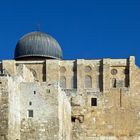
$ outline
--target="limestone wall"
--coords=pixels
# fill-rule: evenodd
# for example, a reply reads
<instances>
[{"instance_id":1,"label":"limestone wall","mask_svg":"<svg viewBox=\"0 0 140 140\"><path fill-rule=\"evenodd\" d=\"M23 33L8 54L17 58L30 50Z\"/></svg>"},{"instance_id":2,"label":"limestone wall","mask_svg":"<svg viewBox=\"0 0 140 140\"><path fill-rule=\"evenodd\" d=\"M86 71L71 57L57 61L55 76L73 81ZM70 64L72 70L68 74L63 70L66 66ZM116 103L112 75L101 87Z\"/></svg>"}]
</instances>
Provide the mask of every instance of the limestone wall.
<instances>
[{"instance_id":1,"label":"limestone wall","mask_svg":"<svg viewBox=\"0 0 140 140\"><path fill-rule=\"evenodd\" d=\"M138 105L139 98L137 99L130 95L129 91L120 91L116 89L110 92L103 95L99 93L85 93L84 95L80 95L72 98L72 108L73 128L72 135L74 140L78 139L82 140L86 140L91 139L97 137L97 138L103 136L107 137L111 136L122 137L126 136L129 140L130 137L140 136L140 128L139 123L140 125L139 112L140 108ZM92 106L91 103L91 98L97 98L97 106Z\"/></svg>"},{"instance_id":2,"label":"limestone wall","mask_svg":"<svg viewBox=\"0 0 140 140\"><path fill-rule=\"evenodd\" d=\"M66 97L62 95L62 94L59 90L58 92L58 87L54 85L48 87L46 83L22 83L20 88L21 92L20 104L21 108L20 107L21 113L21 140L28 140L26 139L35 140L47 140L45 139L52 140L62 140L67 139L65 140L70 140L70 125L71 117L70 113L71 113L70 109L70 105ZM33 117L29 117L29 110L33 110Z\"/></svg>"},{"instance_id":3,"label":"limestone wall","mask_svg":"<svg viewBox=\"0 0 140 140\"><path fill-rule=\"evenodd\" d=\"M17 75L10 77L8 77L8 89L7 87L8 93L8 106L9 104L8 112L8 140L13 140L17 139L19 140L20 138L21 118L21 114L20 97L21 99L20 84L22 82L30 82L34 81L34 78L31 72L24 66L26 65L20 64L22 65L18 65L16 71Z\"/></svg>"},{"instance_id":4,"label":"limestone wall","mask_svg":"<svg viewBox=\"0 0 140 140\"><path fill-rule=\"evenodd\" d=\"M46 81L48 84L55 83L55 82L58 83L59 81L59 75L60 77L59 72L59 60L50 60L52 61L48 60L46 62Z\"/></svg>"},{"instance_id":5,"label":"limestone wall","mask_svg":"<svg viewBox=\"0 0 140 140\"><path fill-rule=\"evenodd\" d=\"M36 80L31 70L24 65L25 64L21 64L16 67L16 72L17 74L14 78L18 77L16 78L21 77L22 77L22 79L26 82L34 82ZM19 82L16 83L19 84Z\"/></svg>"},{"instance_id":6,"label":"limestone wall","mask_svg":"<svg viewBox=\"0 0 140 140\"><path fill-rule=\"evenodd\" d=\"M45 62L43 61L17 61L16 64L19 65L23 65L23 64L31 71L34 76L36 80L37 81L41 81L39 82L46 81L46 73Z\"/></svg>"},{"instance_id":7,"label":"limestone wall","mask_svg":"<svg viewBox=\"0 0 140 140\"><path fill-rule=\"evenodd\" d=\"M7 91L8 87L8 81L7 77L0 77L0 140L8 140L8 111L9 107L8 100L8 89Z\"/></svg>"},{"instance_id":8,"label":"limestone wall","mask_svg":"<svg viewBox=\"0 0 140 140\"><path fill-rule=\"evenodd\" d=\"M32 140L45 140L46 136L49 139L58 138L58 124L57 117L58 103L55 96L52 94L50 94L49 88L48 90L44 87L46 86L41 86L40 83L22 83L21 86L21 98L20 102L21 110L21 140L31 139ZM33 112L33 117L30 117L29 114L29 110L32 110Z\"/></svg>"},{"instance_id":9,"label":"limestone wall","mask_svg":"<svg viewBox=\"0 0 140 140\"><path fill-rule=\"evenodd\" d=\"M20 82L24 80L23 79L21 76L8 77L10 76L1 75L3 76L0 76L0 140L12 140L19 139L20 137L20 110L19 101L20 96L19 87Z\"/></svg>"},{"instance_id":10,"label":"limestone wall","mask_svg":"<svg viewBox=\"0 0 140 140\"><path fill-rule=\"evenodd\" d=\"M78 90L84 89L88 88L85 85L86 82L85 81L86 76L87 76L91 77L92 83L91 82L91 87L89 87L95 91L103 90L102 89L102 84L99 83L101 83L103 79L102 78L102 67L101 60L84 60L82 59L80 60L81 59L77 60L77 80Z\"/></svg>"},{"instance_id":11,"label":"limestone wall","mask_svg":"<svg viewBox=\"0 0 140 140\"><path fill-rule=\"evenodd\" d=\"M3 68L8 70L7 71L12 74L16 72L15 67L18 67L18 65L22 65L24 64L32 73L35 78L36 81L51 83L54 82L61 83L61 78L62 76L65 81L65 86L61 88L71 89L76 88L80 90L87 88L85 85L86 81L86 76L90 77L92 81L91 86L90 88L95 90L93 91L99 91L108 92L112 85L112 80L115 79L117 80L117 84L118 86L122 85L128 87L130 86L129 83L131 75L131 71L134 71L129 69L131 69L131 68L130 64L133 58L133 57L128 58L130 59L109 59L89 60L80 59L73 61L75 60L56 60L36 61L3 61ZM117 74L116 75L111 73L112 70L117 70ZM125 72L126 68L130 72L126 76ZM133 66L132 64L132 68L133 70ZM132 63L135 63L135 59L134 62Z\"/></svg>"},{"instance_id":12,"label":"limestone wall","mask_svg":"<svg viewBox=\"0 0 140 140\"><path fill-rule=\"evenodd\" d=\"M21 113L20 108L20 83L25 80L21 77L23 76L14 76L13 78L9 78L8 81L8 103L9 107L8 112L8 140L20 140L20 114L21 116L20 111Z\"/></svg>"},{"instance_id":13,"label":"limestone wall","mask_svg":"<svg viewBox=\"0 0 140 140\"><path fill-rule=\"evenodd\" d=\"M66 79L66 89L70 89L77 88L77 79L76 81L77 77L77 68L76 61L60 61L59 66L59 72L60 74L59 79L60 82L61 78L61 77L65 77Z\"/></svg>"},{"instance_id":14,"label":"limestone wall","mask_svg":"<svg viewBox=\"0 0 140 140\"><path fill-rule=\"evenodd\" d=\"M71 140L72 137L71 136L72 127L71 122L71 106L69 101L67 97L66 96L65 92L62 92L60 88L58 94L59 94L58 99L58 105L59 103L58 108L59 106L58 110L59 122L60 127L59 132L59 140Z\"/></svg>"},{"instance_id":15,"label":"limestone wall","mask_svg":"<svg viewBox=\"0 0 140 140\"><path fill-rule=\"evenodd\" d=\"M97 140L101 139L102 140L140 140L140 69L135 64L135 58L131 56L129 59L113 59L91 60L77 59L79 60L60 60L32 61L2 61L1 67L7 71L8 75L0 75L0 140L44 140ZM61 77L65 78L65 87L60 88L61 82ZM75 81L76 86L72 83L74 79ZM112 82L115 78L116 82ZM87 81L86 77L90 78Z\"/></svg>"},{"instance_id":16,"label":"limestone wall","mask_svg":"<svg viewBox=\"0 0 140 140\"><path fill-rule=\"evenodd\" d=\"M2 63L2 67L4 71L5 69L7 73L13 76L14 75L16 74L16 68L15 61L13 60L3 60Z\"/></svg>"}]
</instances>

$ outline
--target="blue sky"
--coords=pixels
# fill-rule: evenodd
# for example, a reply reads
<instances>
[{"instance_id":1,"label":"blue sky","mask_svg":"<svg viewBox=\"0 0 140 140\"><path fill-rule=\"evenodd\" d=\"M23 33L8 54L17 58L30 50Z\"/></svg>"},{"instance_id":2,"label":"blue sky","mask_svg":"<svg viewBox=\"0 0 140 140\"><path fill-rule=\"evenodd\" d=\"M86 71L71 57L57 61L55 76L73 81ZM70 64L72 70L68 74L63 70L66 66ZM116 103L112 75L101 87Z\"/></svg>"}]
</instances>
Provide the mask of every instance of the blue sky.
<instances>
[{"instance_id":1,"label":"blue sky","mask_svg":"<svg viewBox=\"0 0 140 140\"><path fill-rule=\"evenodd\" d=\"M37 24L40 24L41 28L39 29L43 32L49 33L51 35L59 42L63 50L64 59L78 59L82 58L86 59L107 58L126 58L132 55L136 56L136 62L140 67L140 54L139 56L140 48L140 0L1 0L0 7L0 59L13 59L14 49L16 44L20 37L29 32L36 30Z\"/></svg>"}]
</instances>

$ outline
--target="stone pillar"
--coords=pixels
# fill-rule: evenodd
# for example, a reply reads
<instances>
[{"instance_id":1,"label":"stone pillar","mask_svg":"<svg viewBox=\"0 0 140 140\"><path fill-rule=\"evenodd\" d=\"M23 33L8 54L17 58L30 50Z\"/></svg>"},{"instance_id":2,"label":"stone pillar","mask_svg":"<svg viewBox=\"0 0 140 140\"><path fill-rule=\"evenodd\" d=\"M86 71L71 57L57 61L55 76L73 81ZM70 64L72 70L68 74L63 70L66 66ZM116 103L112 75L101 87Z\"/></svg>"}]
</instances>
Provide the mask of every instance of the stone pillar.
<instances>
[{"instance_id":1,"label":"stone pillar","mask_svg":"<svg viewBox=\"0 0 140 140\"><path fill-rule=\"evenodd\" d=\"M73 68L69 65L67 65L67 69L66 80L66 85L67 89L71 89L72 85L72 78L73 74L71 69Z\"/></svg>"},{"instance_id":2,"label":"stone pillar","mask_svg":"<svg viewBox=\"0 0 140 140\"><path fill-rule=\"evenodd\" d=\"M134 82L135 84L135 79L133 78L135 78L134 74L135 70L135 57L134 56L130 56L129 59L129 83L130 91L133 90L133 86L135 86L135 85Z\"/></svg>"},{"instance_id":3,"label":"stone pillar","mask_svg":"<svg viewBox=\"0 0 140 140\"><path fill-rule=\"evenodd\" d=\"M85 78L84 73L84 59L78 59L77 62L77 90L82 89L84 89L84 76Z\"/></svg>"},{"instance_id":4,"label":"stone pillar","mask_svg":"<svg viewBox=\"0 0 140 140\"><path fill-rule=\"evenodd\" d=\"M59 82L59 74L60 76L59 71L59 60L46 60L46 80L48 84L50 84L54 83Z\"/></svg>"},{"instance_id":5,"label":"stone pillar","mask_svg":"<svg viewBox=\"0 0 140 140\"><path fill-rule=\"evenodd\" d=\"M110 59L103 59L103 91L104 93L109 92L110 88Z\"/></svg>"}]
</instances>

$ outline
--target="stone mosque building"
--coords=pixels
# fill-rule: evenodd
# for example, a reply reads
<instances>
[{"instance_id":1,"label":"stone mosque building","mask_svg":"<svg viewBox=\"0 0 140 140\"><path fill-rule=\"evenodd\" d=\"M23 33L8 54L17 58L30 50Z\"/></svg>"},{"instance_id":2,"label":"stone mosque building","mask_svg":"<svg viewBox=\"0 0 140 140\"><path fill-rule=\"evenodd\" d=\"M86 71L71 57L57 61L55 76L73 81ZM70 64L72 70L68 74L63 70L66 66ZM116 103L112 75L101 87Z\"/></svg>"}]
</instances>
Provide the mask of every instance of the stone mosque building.
<instances>
[{"instance_id":1,"label":"stone mosque building","mask_svg":"<svg viewBox=\"0 0 140 140\"><path fill-rule=\"evenodd\" d=\"M61 48L57 41L48 34L40 32L31 32L20 39L16 45L14 59L12 60L4 60L0 61L0 140L140 140L140 69L135 63L135 57L131 56L126 59L111 59L109 58L93 60L78 59L76 60L63 60L63 56Z\"/></svg>"}]
</instances>

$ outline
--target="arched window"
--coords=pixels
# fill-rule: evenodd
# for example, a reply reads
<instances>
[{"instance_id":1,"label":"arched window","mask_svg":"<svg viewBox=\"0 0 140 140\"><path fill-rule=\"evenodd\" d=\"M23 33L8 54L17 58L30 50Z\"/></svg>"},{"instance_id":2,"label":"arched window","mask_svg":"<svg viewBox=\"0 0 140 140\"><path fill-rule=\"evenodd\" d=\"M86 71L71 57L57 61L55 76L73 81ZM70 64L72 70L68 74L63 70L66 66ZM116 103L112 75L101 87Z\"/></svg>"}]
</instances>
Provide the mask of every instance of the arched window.
<instances>
[{"instance_id":1,"label":"arched window","mask_svg":"<svg viewBox=\"0 0 140 140\"><path fill-rule=\"evenodd\" d=\"M61 76L60 79L60 87L62 88L66 88L66 80L65 76Z\"/></svg>"},{"instance_id":2,"label":"arched window","mask_svg":"<svg viewBox=\"0 0 140 140\"><path fill-rule=\"evenodd\" d=\"M77 77L75 76L73 76L71 80L71 87L73 88L77 88Z\"/></svg>"},{"instance_id":3,"label":"arched window","mask_svg":"<svg viewBox=\"0 0 140 140\"><path fill-rule=\"evenodd\" d=\"M85 88L92 88L92 77L87 75L86 77L85 75Z\"/></svg>"},{"instance_id":4,"label":"arched window","mask_svg":"<svg viewBox=\"0 0 140 140\"><path fill-rule=\"evenodd\" d=\"M60 66L60 71L61 73L65 73L66 71L66 69L63 65L61 68Z\"/></svg>"},{"instance_id":5,"label":"arched window","mask_svg":"<svg viewBox=\"0 0 140 140\"><path fill-rule=\"evenodd\" d=\"M116 88L116 84L117 82L115 78L113 78L112 81L112 88Z\"/></svg>"}]
</instances>

